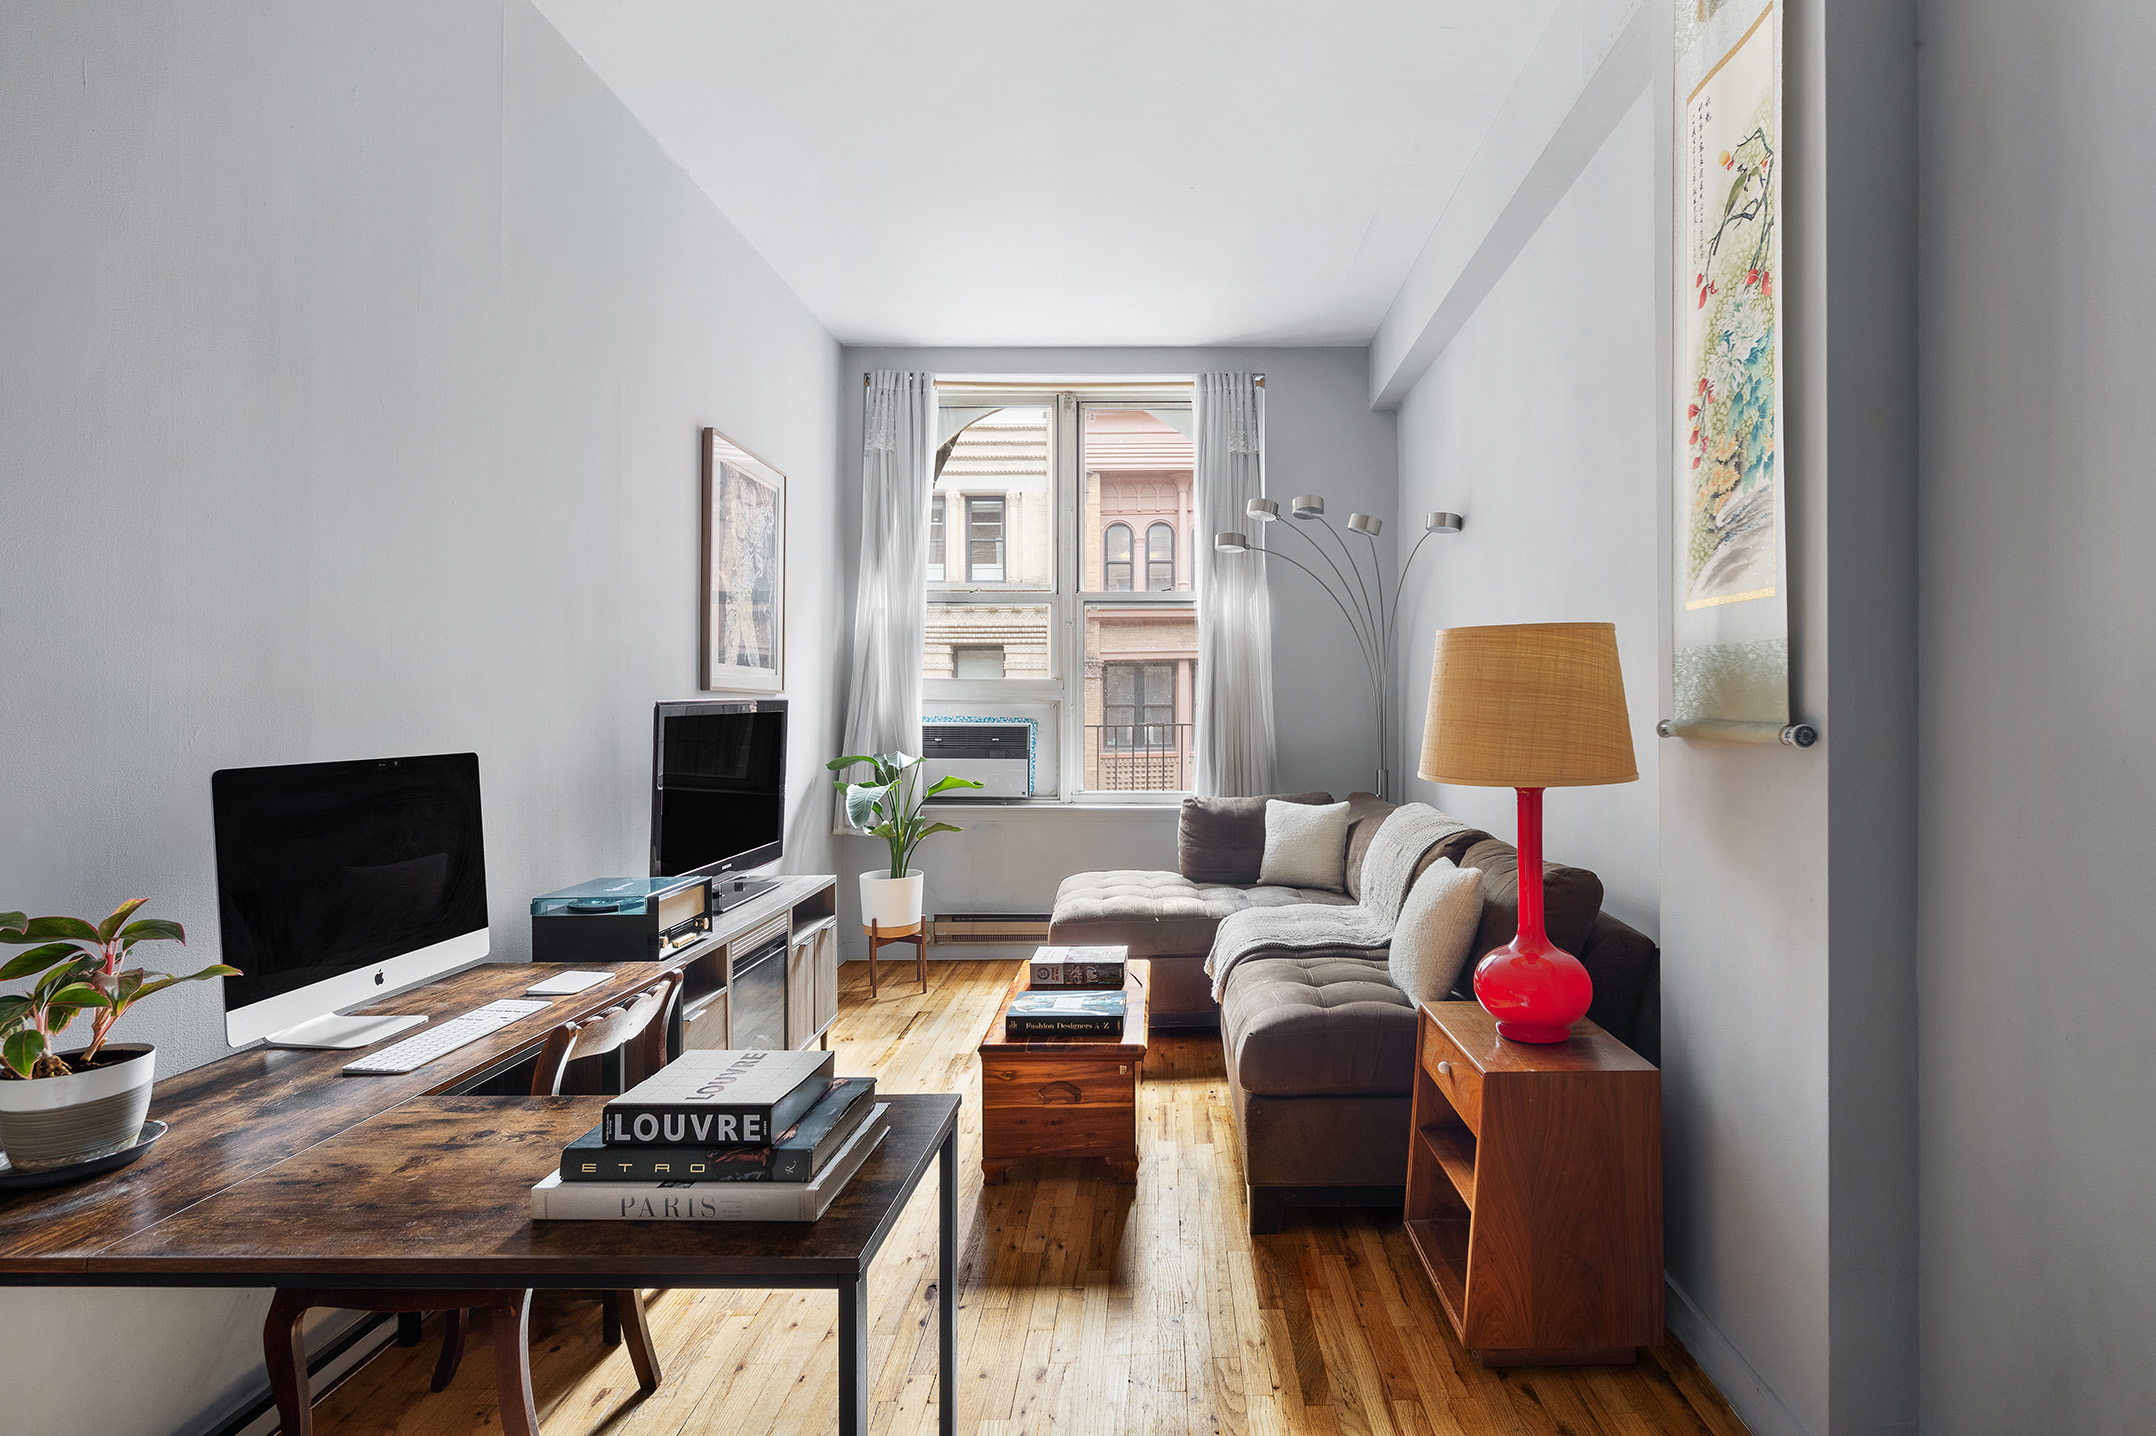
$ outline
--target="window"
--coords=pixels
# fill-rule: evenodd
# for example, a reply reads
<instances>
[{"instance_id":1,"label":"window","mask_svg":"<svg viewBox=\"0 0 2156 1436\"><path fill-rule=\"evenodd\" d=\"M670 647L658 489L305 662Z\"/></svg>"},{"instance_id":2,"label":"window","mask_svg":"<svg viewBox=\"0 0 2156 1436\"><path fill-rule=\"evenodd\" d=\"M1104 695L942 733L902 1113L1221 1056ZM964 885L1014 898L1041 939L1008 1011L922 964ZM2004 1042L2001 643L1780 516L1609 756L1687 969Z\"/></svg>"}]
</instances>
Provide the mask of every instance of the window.
<instances>
[{"instance_id":1,"label":"window","mask_svg":"<svg viewBox=\"0 0 2156 1436\"><path fill-rule=\"evenodd\" d=\"M960 679L1002 679L1005 675L1005 657L1002 645L962 645L953 647L953 677Z\"/></svg>"},{"instance_id":2,"label":"window","mask_svg":"<svg viewBox=\"0 0 2156 1436\"><path fill-rule=\"evenodd\" d=\"M970 582L1003 582L1005 575L1005 520L1006 502L1003 497L969 496L966 502L967 526L967 577Z\"/></svg>"},{"instance_id":3,"label":"window","mask_svg":"<svg viewBox=\"0 0 2156 1436\"><path fill-rule=\"evenodd\" d=\"M1147 533L1147 590L1155 592L1173 592L1175 587L1174 530L1169 524L1157 522L1149 527Z\"/></svg>"},{"instance_id":4,"label":"window","mask_svg":"<svg viewBox=\"0 0 2156 1436\"><path fill-rule=\"evenodd\" d=\"M1104 536L1104 590L1114 592L1127 592L1132 590L1132 532L1127 524L1118 523L1108 526Z\"/></svg>"},{"instance_id":5,"label":"window","mask_svg":"<svg viewBox=\"0 0 2156 1436\"><path fill-rule=\"evenodd\" d=\"M941 380L939 407L922 696L939 711L1037 714L1054 763L1042 797L1154 801L1187 790L1194 772L1196 620L1188 560L1179 560L1178 543L1196 530L1189 384L1170 381L1110 385Z\"/></svg>"},{"instance_id":6,"label":"window","mask_svg":"<svg viewBox=\"0 0 2156 1436\"><path fill-rule=\"evenodd\" d=\"M946 495L936 494L931 497L928 547L927 552L927 578L930 583L938 583L944 580L946 548Z\"/></svg>"}]
</instances>

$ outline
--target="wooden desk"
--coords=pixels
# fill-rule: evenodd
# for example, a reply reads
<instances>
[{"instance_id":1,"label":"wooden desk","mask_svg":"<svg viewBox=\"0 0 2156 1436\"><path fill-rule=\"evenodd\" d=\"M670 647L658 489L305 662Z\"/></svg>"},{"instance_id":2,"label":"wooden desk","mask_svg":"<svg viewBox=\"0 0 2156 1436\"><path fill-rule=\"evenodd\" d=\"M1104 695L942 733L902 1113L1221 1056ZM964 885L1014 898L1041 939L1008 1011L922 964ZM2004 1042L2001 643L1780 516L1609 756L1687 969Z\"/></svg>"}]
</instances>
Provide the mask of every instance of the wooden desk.
<instances>
[{"instance_id":1,"label":"wooden desk","mask_svg":"<svg viewBox=\"0 0 2156 1436\"><path fill-rule=\"evenodd\" d=\"M597 1124L606 1098L418 1097L94 1254L83 1273L90 1283L137 1286L431 1287L448 1290L549 1287L607 1290L647 1287L768 1287L833 1289L839 1296L840 1433L852 1436L867 1432L867 1269L934 1159L940 1168L939 1283L939 1426L945 1436L955 1431L954 1343L957 1095L879 1095L889 1106L889 1132L819 1222L811 1223L542 1222L529 1218L529 1188L557 1166L561 1147Z\"/></svg>"}]
</instances>

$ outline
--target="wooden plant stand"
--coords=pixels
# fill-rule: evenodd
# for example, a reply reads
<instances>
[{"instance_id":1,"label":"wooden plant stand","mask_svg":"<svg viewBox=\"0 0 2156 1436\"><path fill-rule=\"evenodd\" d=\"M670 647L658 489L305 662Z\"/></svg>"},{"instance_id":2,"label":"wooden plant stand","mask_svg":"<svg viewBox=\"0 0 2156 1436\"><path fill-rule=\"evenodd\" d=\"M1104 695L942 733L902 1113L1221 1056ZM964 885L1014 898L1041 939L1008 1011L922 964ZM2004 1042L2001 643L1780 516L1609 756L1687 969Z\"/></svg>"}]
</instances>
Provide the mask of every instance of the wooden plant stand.
<instances>
[{"instance_id":1,"label":"wooden plant stand","mask_svg":"<svg viewBox=\"0 0 2156 1436\"><path fill-rule=\"evenodd\" d=\"M1494 1020L1473 1001L1421 1005L1405 1217L1407 1231L1460 1341L1486 1366L1631 1363L1640 1348L1663 1340L1663 1283L1660 1072L1590 1021L1576 1024L1565 1044L1520 1044L1497 1037Z\"/></svg>"},{"instance_id":2,"label":"wooden plant stand","mask_svg":"<svg viewBox=\"0 0 2156 1436\"><path fill-rule=\"evenodd\" d=\"M982 1150L984 1181L999 1184L1012 1161L1030 1157L1099 1156L1122 1181L1135 1181L1138 1163L1136 1095L1148 1040L1147 996L1148 962L1133 959L1126 964L1124 1030L1121 1038L1066 1038L1015 1042L1004 1038L1004 1017L1012 997L1028 990L1029 964L1024 964L997 1008L979 1047L982 1094Z\"/></svg>"},{"instance_id":3,"label":"wooden plant stand","mask_svg":"<svg viewBox=\"0 0 2156 1436\"><path fill-rule=\"evenodd\" d=\"M925 918L907 926L886 928L875 923L865 924L863 929L870 939L869 957L872 999L878 995L877 954L882 945L897 942L911 942L916 948L916 970L923 994L929 990L926 977L925 954L927 943Z\"/></svg>"}]
</instances>

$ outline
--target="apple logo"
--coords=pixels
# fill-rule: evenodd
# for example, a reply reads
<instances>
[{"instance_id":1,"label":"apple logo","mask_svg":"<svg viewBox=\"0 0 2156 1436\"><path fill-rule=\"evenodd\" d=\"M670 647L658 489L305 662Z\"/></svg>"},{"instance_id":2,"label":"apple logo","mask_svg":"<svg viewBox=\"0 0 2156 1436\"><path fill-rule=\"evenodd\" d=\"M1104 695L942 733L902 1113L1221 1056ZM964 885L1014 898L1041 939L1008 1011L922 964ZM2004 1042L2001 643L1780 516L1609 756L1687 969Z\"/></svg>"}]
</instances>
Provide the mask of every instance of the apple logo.
<instances>
[{"instance_id":1,"label":"apple logo","mask_svg":"<svg viewBox=\"0 0 2156 1436\"><path fill-rule=\"evenodd\" d=\"M374 975L373 981L377 986L385 984L385 978L383 972L378 970Z\"/></svg>"}]
</instances>

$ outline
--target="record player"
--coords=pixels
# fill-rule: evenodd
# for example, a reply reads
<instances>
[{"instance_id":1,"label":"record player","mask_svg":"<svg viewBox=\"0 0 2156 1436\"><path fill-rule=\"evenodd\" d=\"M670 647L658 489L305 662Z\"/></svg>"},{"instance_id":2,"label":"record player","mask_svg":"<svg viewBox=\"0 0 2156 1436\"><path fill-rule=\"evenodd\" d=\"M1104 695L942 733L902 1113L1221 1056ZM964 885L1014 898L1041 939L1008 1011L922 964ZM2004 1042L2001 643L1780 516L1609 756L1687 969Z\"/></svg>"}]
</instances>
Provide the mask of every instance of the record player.
<instances>
[{"instance_id":1,"label":"record player","mask_svg":"<svg viewBox=\"0 0 2156 1436\"><path fill-rule=\"evenodd\" d=\"M531 904L534 962L577 963L654 960L709 933L711 905L710 880L707 876L596 879L535 898Z\"/></svg>"}]
</instances>

